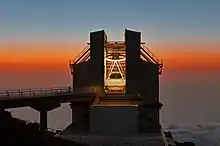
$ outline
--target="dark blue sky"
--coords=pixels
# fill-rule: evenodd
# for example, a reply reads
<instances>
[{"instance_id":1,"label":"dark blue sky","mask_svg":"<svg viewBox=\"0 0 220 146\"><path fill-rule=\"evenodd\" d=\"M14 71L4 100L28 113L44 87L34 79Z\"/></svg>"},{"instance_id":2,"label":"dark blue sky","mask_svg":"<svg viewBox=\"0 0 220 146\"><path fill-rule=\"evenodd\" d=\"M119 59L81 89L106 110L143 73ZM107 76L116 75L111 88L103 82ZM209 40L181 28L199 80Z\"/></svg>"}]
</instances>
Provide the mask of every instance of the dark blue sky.
<instances>
[{"instance_id":1,"label":"dark blue sky","mask_svg":"<svg viewBox=\"0 0 220 146\"><path fill-rule=\"evenodd\" d=\"M129 28L142 31L145 40L147 39L152 42L176 40L184 40L193 41L204 40L215 41L220 40L220 0L185 0L183 1L171 0L113 0L109 1L105 0L0 0L0 37L2 41L11 40L25 40L29 41L36 40L50 40L54 41L61 40L72 41L70 40L85 41L89 38L85 38L90 30L104 29L106 30L110 39L123 39L123 32L125 28Z\"/></svg>"}]
</instances>

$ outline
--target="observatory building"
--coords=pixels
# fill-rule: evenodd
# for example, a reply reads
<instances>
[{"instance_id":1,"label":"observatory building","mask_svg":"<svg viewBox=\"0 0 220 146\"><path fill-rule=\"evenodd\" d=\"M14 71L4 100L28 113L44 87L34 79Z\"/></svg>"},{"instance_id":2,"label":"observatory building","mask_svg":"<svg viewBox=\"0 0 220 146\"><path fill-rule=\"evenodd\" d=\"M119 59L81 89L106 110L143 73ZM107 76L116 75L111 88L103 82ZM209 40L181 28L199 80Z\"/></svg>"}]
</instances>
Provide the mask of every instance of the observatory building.
<instances>
[{"instance_id":1,"label":"observatory building","mask_svg":"<svg viewBox=\"0 0 220 146\"><path fill-rule=\"evenodd\" d=\"M163 61L159 59L141 42L141 33L134 31L125 29L124 41L108 41L107 36L104 30L93 32L90 33L90 41L83 51L73 60L69 64L73 78L73 92L79 92L83 89L88 90L95 90L96 94L95 100L91 103L81 105L76 103L71 104L72 112L72 123L63 132L59 134L59 137L87 145L96 146L100 145L105 146L122 146L126 145L133 146L163 146L167 145L166 139L159 121L159 111L162 105L159 101L159 76L162 72Z\"/></svg>"}]
</instances>

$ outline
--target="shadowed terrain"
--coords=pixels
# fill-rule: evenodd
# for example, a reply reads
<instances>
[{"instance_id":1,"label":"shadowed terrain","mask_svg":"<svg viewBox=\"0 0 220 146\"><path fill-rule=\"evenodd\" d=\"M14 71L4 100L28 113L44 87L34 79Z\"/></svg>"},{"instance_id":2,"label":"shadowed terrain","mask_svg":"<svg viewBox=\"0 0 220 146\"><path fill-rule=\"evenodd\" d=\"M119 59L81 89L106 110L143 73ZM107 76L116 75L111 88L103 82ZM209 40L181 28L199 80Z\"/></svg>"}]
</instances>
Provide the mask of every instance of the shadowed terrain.
<instances>
[{"instance_id":1,"label":"shadowed terrain","mask_svg":"<svg viewBox=\"0 0 220 146\"><path fill-rule=\"evenodd\" d=\"M41 132L39 129L39 124L37 123L30 123L23 120L20 120L12 117L10 112L4 111L6 110L1 110L0 113L0 134L1 146L10 146L14 145L29 146L68 146L80 146L80 144L77 144L69 141L65 141L60 139L53 136L56 133L52 132Z\"/></svg>"}]
</instances>

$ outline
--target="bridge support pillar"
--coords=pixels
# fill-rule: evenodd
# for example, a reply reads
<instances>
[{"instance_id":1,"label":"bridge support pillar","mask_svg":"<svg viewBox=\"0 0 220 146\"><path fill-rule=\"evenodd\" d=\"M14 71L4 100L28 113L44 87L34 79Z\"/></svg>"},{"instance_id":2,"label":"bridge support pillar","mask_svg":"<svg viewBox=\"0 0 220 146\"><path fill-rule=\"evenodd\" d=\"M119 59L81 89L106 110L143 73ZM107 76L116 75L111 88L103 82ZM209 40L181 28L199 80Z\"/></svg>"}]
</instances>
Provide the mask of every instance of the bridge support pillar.
<instances>
[{"instance_id":1,"label":"bridge support pillar","mask_svg":"<svg viewBox=\"0 0 220 146\"><path fill-rule=\"evenodd\" d=\"M72 123L76 122L76 121L81 119L85 117L86 116L88 116L89 105L76 105L75 103L71 103L70 106L72 110Z\"/></svg>"},{"instance_id":2,"label":"bridge support pillar","mask_svg":"<svg viewBox=\"0 0 220 146\"><path fill-rule=\"evenodd\" d=\"M40 130L43 131L47 130L47 110L42 109L41 111L40 109Z\"/></svg>"},{"instance_id":3,"label":"bridge support pillar","mask_svg":"<svg viewBox=\"0 0 220 146\"><path fill-rule=\"evenodd\" d=\"M48 101L47 103L46 101L43 103L39 102L35 102L32 106L31 104L31 108L32 108L39 112L40 114L40 127L39 127L42 132L47 130L47 112L52 110L60 106L60 103L56 101L57 102Z\"/></svg>"}]
</instances>

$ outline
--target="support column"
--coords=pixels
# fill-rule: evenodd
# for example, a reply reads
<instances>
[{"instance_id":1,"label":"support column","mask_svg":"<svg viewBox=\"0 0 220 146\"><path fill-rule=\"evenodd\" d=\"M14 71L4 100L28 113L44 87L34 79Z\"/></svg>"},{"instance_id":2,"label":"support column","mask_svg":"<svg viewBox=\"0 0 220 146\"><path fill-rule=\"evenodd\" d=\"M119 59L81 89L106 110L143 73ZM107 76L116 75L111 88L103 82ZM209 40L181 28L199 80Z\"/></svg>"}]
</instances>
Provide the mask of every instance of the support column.
<instances>
[{"instance_id":1,"label":"support column","mask_svg":"<svg viewBox=\"0 0 220 146\"><path fill-rule=\"evenodd\" d=\"M159 122L159 110L161 109L162 105L163 104L160 103L156 104L140 104L138 105L139 113L139 117L138 122L139 133L155 132L158 133L161 131L161 126Z\"/></svg>"},{"instance_id":2,"label":"support column","mask_svg":"<svg viewBox=\"0 0 220 146\"><path fill-rule=\"evenodd\" d=\"M50 101L48 102L44 101L44 103L42 103L39 101L40 102L35 102L31 105L29 106L34 109L40 113L40 127L39 127L41 132L43 132L47 130L47 112L60 106L60 105L59 101L54 101L56 102Z\"/></svg>"},{"instance_id":3,"label":"support column","mask_svg":"<svg viewBox=\"0 0 220 146\"><path fill-rule=\"evenodd\" d=\"M90 35L90 62L89 73L90 85L94 87L95 86L100 87L104 92L104 52L105 44L107 41L107 37L104 31L105 30L100 30L102 31L91 32Z\"/></svg>"},{"instance_id":4,"label":"support column","mask_svg":"<svg viewBox=\"0 0 220 146\"><path fill-rule=\"evenodd\" d=\"M141 67L140 50L141 38L141 34L142 33L129 30L126 29L125 32L125 38L126 56L126 94L134 95L138 95L139 93L140 80L141 81L142 81L140 77L142 77L141 74Z\"/></svg>"},{"instance_id":5,"label":"support column","mask_svg":"<svg viewBox=\"0 0 220 146\"><path fill-rule=\"evenodd\" d=\"M159 82L158 65L150 62L146 62L142 61L140 75L142 79L139 85L139 88L140 94L142 98L143 99L141 104L139 104L139 131L142 133L155 132L159 133L161 129L160 126L159 115L159 111L162 105L159 101Z\"/></svg>"},{"instance_id":6,"label":"support column","mask_svg":"<svg viewBox=\"0 0 220 146\"><path fill-rule=\"evenodd\" d=\"M70 106L72 110L72 122L76 122L74 121L79 120L86 116L88 116L88 113L89 105L78 105L71 103Z\"/></svg>"},{"instance_id":7,"label":"support column","mask_svg":"<svg viewBox=\"0 0 220 146\"><path fill-rule=\"evenodd\" d=\"M42 109L41 111L40 109L40 129L41 131L45 131L47 128L47 110Z\"/></svg>"},{"instance_id":8,"label":"support column","mask_svg":"<svg viewBox=\"0 0 220 146\"><path fill-rule=\"evenodd\" d=\"M70 107L71 105L72 115L72 123L76 121L78 118L79 120L81 116L82 117L83 112L82 114L83 111L81 107L79 106L75 106L71 104Z\"/></svg>"}]
</instances>

